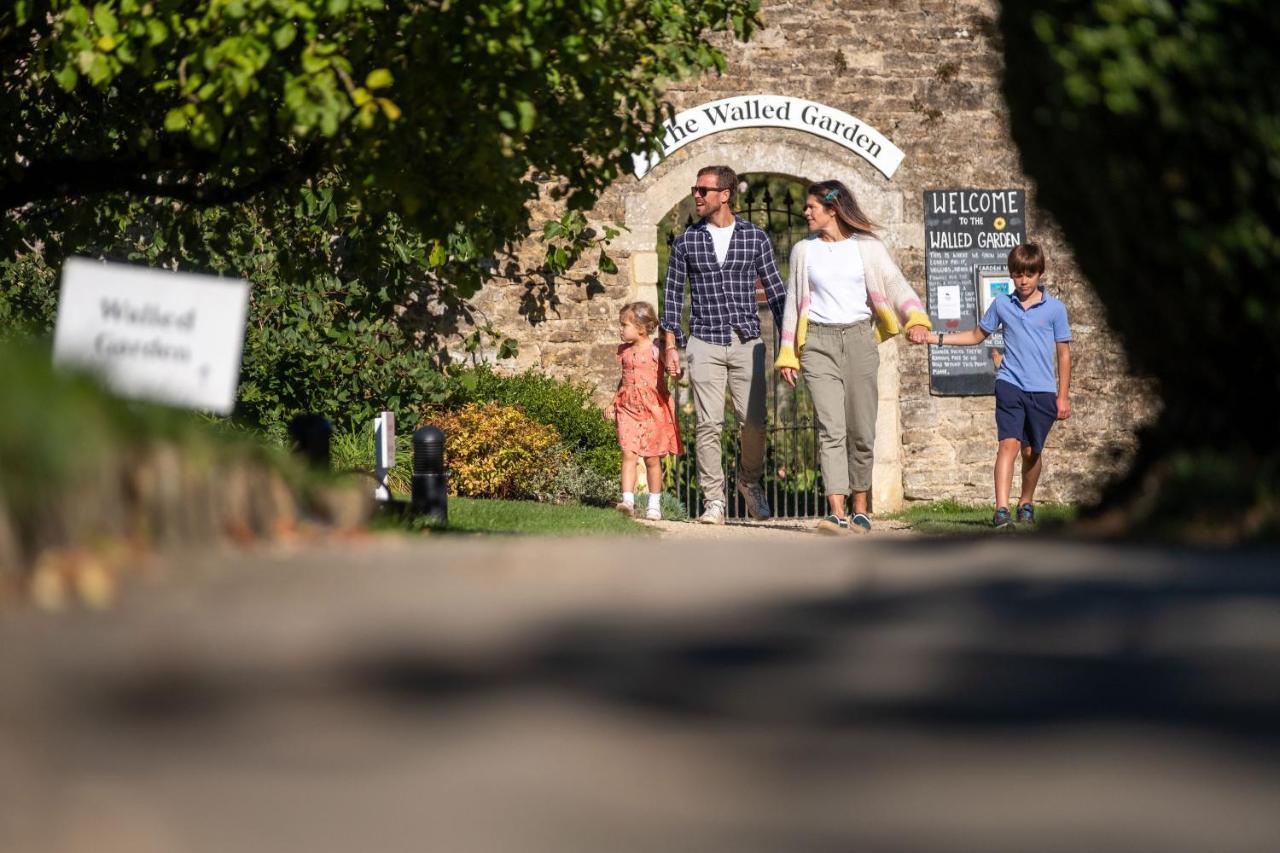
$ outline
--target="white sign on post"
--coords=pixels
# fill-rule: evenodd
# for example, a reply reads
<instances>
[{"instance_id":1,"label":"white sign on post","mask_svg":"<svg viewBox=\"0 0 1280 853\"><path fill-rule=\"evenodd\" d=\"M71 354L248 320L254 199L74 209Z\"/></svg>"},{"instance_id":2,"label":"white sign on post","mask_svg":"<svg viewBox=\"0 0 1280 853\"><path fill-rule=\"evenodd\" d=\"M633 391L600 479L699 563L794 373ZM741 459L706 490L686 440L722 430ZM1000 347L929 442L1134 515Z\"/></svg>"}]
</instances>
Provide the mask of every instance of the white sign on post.
<instances>
[{"instance_id":1,"label":"white sign on post","mask_svg":"<svg viewBox=\"0 0 1280 853\"><path fill-rule=\"evenodd\" d=\"M238 383L249 291L249 285L242 280L160 270L73 258L64 263L54 343L54 364L88 369L100 374L111 390L123 396L228 414L233 410Z\"/></svg>"},{"instance_id":2,"label":"white sign on post","mask_svg":"<svg viewBox=\"0 0 1280 853\"><path fill-rule=\"evenodd\" d=\"M395 465L395 417L392 411L382 411L373 421L375 445L375 478L378 483L374 493L375 499L386 501L391 499L391 495L386 483L387 472Z\"/></svg>"}]
</instances>

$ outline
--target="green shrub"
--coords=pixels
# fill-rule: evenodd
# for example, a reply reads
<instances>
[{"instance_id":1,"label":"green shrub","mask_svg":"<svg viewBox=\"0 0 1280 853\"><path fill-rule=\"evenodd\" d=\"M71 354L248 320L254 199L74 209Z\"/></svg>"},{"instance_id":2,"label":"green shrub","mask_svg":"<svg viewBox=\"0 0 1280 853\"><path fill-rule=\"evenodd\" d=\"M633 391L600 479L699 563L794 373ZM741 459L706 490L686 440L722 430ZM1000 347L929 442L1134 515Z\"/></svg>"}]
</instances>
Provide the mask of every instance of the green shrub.
<instances>
[{"instance_id":1,"label":"green shrub","mask_svg":"<svg viewBox=\"0 0 1280 853\"><path fill-rule=\"evenodd\" d=\"M621 466L621 451L615 440L612 444L587 449L579 452L578 456L581 464L589 468L598 475L607 479L615 480L619 478Z\"/></svg>"},{"instance_id":2,"label":"green shrub","mask_svg":"<svg viewBox=\"0 0 1280 853\"><path fill-rule=\"evenodd\" d=\"M567 446L562 445L561 452L563 461L555 470L545 492L539 495L539 499L557 503L575 502L587 505L605 507L613 506L617 499L619 491L619 483L616 473L612 476L603 475L587 463L584 453L572 453Z\"/></svg>"},{"instance_id":3,"label":"green shrub","mask_svg":"<svg viewBox=\"0 0 1280 853\"><path fill-rule=\"evenodd\" d=\"M58 281L54 270L49 267L39 255L29 253L0 261L0 340L19 340L50 335L54 324L58 294Z\"/></svg>"},{"instance_id":4,"label":"green shrub","mask_svg":"<svg viewBox=\"0 0 1280 853\"><path fill-rule=\"evenodd\" d=\"M574 501L597 506L611 506L617 499L621 454L617 444L615 428L594 402L592 388L585 384L558 380L533 371L512 375L501 375L485 364L452 377L446 407L454 411L480 404L497 404L518 409L531 420L555 430L563 441L556 453L557 465L548 465L548 478L537 494L538 499L558 503ZM450 466L453 467L454 438L447 428Z\"/></svg>"},{"instance_id":5,"label":"green shrub","mask_svg":"<svg viewBox=\"0 0 1280 853\"><path fill-rule=\"evenodd\" d=\"M450 406L474 402L495 402L519 407L530 417L540 423L554 426L566 445L584 450L616 446L616 431L593 400L593 388L585 384L561 381L533 371L507 376L501 375L484 365L457 376Z\"/></svg>"},{"instance_id":6,"label":"green shrub","mask_svg":"<svg viewBox=\"0 0 1280 853\"><path fill-rule=\"evenodd\" d=\"M446 464L450 472L450 493L462 496L505 499L533 498L549 493L549 485L566 460L556 428L535 421L518 408L494 403L468 403L459 409L429 413L419 425L435 425L447 435Z\"/></svg>"}]
</instances>

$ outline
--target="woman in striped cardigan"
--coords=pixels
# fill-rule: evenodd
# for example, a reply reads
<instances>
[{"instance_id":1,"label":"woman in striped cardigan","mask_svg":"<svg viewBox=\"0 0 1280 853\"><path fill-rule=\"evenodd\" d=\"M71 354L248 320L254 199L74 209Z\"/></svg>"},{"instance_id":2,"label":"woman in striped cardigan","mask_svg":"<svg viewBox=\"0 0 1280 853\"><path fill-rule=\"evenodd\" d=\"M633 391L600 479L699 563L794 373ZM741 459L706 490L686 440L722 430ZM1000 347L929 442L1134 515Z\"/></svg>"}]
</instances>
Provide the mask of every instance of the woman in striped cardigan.
<instances>
[{"instance_id":1,"label":"woman in striped cardigan","mask_svg":"<svg viewBox=\"0 0 1280 853\"><path fill-rule=\"evenodd\" d=\"M820 442L820 461L830 513L818 525L823 532L869 532L868 495L870 491L878 397L877 376L879 357L876 345L904 330L914 342L932 329L924 307L873 230L875 226L862 211L852 193L839 181L822 181L808 187L805 217L813 234L792 247L779 354L775 365L793 388L799 371L803 371L815 408ZM852 516L846 516L846 495L852 493Z\"/></svg>"}]
</instances>

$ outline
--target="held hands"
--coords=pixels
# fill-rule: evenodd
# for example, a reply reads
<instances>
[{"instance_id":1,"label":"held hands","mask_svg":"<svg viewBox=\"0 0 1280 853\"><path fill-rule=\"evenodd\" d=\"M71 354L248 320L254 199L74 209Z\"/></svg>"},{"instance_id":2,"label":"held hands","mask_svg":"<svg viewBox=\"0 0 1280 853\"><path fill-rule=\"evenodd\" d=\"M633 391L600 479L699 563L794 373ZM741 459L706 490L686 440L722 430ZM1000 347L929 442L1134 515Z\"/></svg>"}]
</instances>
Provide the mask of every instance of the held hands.
<instances>
[{"instance_id":1,"label":"held hands","mask_svg":"<svg viewBox=\"0 0 1280 853\"><path fill-rule=\"evenodd\" d=\"M793 389L796 385L796 379L798 375L798 370L790 367L781 367L780 372L782 377Z\"/></svg>"},{"instance_id":2,"label":"held hands","mask_svg":"<svg viewBox=\"0 0 1280 853\"><path fill-rule=\"evenodd\" d=\"M681 369L679 352L677 348L673 346L669 346L664 350L663 359L667 372L670 376L679 377L681 373Z\"/></svg>"},{"instance_id":3,"label":"held hands","mask_svg":"<svg viewBox=\"0 0 1280 853\"><path fill-rule=\"evenodd\" d=\"M928 329L922 325L916 325L907 330L907 336L911 343L916 344L921 344L926 343L930 333Z\"/></svg>"},{"instance_id":4,"label":"held hands","mask_svg":"<svg viewBox=\"0 0 1280 853\"><path fill-rule=\"evenodd\" d=\"M616 422L616 412L615 408L611 405L604 410L604 417L608 420L612 422Z\"/></svg>"}]
</instances>

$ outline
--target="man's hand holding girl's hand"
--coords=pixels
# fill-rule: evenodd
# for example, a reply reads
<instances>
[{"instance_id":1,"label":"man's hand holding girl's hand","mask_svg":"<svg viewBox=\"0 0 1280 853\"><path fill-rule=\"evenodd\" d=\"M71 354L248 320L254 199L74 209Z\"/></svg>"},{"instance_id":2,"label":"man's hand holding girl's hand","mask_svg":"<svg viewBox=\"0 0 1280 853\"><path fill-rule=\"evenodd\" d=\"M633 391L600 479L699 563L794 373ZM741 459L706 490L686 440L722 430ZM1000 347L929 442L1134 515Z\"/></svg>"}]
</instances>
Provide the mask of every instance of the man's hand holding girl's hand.
<instances>
[{"instance_id":1,"label":"man's hand holding girl's hand","mask_svg":"<svg viewBox=\"0 0 1280 853\"><path fill-rule=\"evenodd\" d=\"M673 346L669 346L665 350L663 357L664 364L669 375L679 377L681 370L679 352L677 348Z\"/></svg>"}]
</instances>

